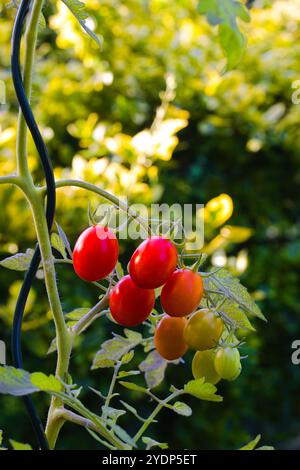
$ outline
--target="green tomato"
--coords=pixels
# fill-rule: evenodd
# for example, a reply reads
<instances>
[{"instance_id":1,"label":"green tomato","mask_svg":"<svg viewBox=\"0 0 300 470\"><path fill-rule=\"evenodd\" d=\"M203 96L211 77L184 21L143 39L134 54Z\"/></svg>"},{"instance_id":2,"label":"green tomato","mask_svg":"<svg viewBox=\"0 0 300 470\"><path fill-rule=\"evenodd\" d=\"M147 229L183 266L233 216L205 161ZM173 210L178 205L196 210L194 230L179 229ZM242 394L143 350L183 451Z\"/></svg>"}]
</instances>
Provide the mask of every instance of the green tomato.
<instances>
[{"instance_id":1,"label":"green tomato","mask_svg":"<svg viewBox=\"0 0 300 470\"><path fill-rule=\"evenodd\" d=\"M215 350L208 350L204 351L197 351L193 358L192 365L192 372L195 379L199 379L200 378L205 377L205 381L214 384L218 383L221 379L217 372L216 372L214 363L215 357Z\"/></svg>"},{"instance_id":2,"label":"green tomato","mask_svg":"<svg viewBox=\"0 0 300 470\"><path fill-rule=\"evenodd\" d=\"M225 348L221 348L216 352L214 363L217 374L222 378L229 381L233 381L240 375L241 371L241 367L240 354L238 348L226 347Z\"/></svg>"}]
</instances>

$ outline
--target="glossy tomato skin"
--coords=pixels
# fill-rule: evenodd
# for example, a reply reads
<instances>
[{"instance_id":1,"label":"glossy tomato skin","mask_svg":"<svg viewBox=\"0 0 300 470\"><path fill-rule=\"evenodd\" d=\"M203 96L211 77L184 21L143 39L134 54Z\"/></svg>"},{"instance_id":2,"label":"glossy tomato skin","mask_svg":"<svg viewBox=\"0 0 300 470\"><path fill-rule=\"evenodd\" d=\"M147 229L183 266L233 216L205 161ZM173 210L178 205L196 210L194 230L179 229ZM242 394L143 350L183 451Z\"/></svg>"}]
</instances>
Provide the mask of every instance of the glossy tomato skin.
<instances>
[{"instance_id":1,"label":"glossy tomato skin","mask_svg":"<svg viewBox=\"0 0 300 470\"><path fill-rule=\"evenodd\" d=\"M174 271L162 289L160 300L163 309L168 315L176 317L182 317L190 314L198 307L203 295L203 282L199 273L196 273L188 269L180 269L175 271Z\"/></svg>"},{"instance_id":2,"label":"glossy tomato skin","mask_svg":"<svg viewBox=\"0 0 300 470\"><path fill-rule=\"evenodd\" d=\"M226 347L225 348L221 348L217 351L214 362L216 370L220 377L226 380L231 381L235 380L239 376L241 372L241 367L240 354L238 348Z\"/></svg>"},{"instance_id":3,"label":"glossy tomato skin","mask_svg":"<svg viewBox=\"0 0 300 470\"><path fill-rule=\"evenodd\" d=\"M146 320L153 308L155 303L155 292L151 289L142 289L135 284L129 275L127 275L120 280L113 289L110 295L109 304L112 316L117 323L123 326L130 327L136 326Z\"/></svg>"},{"instance_id":4,"label":"glossy tomato skin","mask_svg":"<svg viewBox=\"0 0 300 470\"><path fill-rule=\"evenodd\" d=\"M158 236L154 236L143 241L135 251L132 256L129 265L129 271L132 278L137 285L143 288L154 289L159 287L166 283L166 282L176 268L178 258L178 254L175 245L169 240L163 237Z\"/></svg>"},{"instance_id":5,"label":"glossy tomato skin","mask_svg":"<svg viewBox=\"0 0 300 470\"><path fill-rule=\"evenodd\" d=\"M216 352L213 348L212 350L201 351L197 351L194 356L192 363L192 372L195 379L199 379L200 378L205 377L205 381L213 384L217 384L222 378L217 374L214 363Z\"/></svg>"},{"instance_id":6,"label":"glossy tomato skin","mask_svg":"<svg viewBox=\"0 0 300 470\"><path fill-rule=\"evenodd\" d=\"M174 360L178 359L184 355L188 349L188 348L184 340L183 334L187 321L185 318L178 318L172 317L165 315L160 321L157 326L155 332L154 341L155 347L160 356L167 360Z\"/></svg>"},{"instance_id":7,"label":"glossy tomato skin","mask_svg":"<svg viewBox=\"0 0 300 470\"><path fill-rule=\"evenodd\" d=\"M114 233L109 228L98 225L90 227L83 231L76 242L73 253L73 262L75 271L78 276L83 279L90 282L97 281L106 277L112 272L116 265L118 259L119 249L118 241Z\"/></svg>"},{"instance_id":8,"label":"glossy tomato skin","mask_svg":"<svg viewBox=\"0 0 300 470\"><path fill-rule=\"evenodd\" d=\"M224 328L224 324L221 318L217 317L214 312L208 309L203 309L198 311L189 319L188 323L185 328L184 333L184 337L187 344L190 348L195 350L202 351L210 349L215 347L221 336Z\"/></svg>"}]
</instances>

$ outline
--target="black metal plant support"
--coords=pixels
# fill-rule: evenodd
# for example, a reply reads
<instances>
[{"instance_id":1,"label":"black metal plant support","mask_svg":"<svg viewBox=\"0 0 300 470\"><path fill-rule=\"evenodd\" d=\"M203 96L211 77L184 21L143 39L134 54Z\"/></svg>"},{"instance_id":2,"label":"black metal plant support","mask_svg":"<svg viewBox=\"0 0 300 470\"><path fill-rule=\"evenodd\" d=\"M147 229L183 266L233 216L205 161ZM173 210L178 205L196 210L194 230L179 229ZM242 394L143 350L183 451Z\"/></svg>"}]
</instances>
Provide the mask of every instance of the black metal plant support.
<instances>
[{"instance_id":1,"label":"black metal plant support","mask_svg":"<svg viewBox=\"0 0 300 470\"><path fill-rule=\"evenodd\" d=\"M20 65L20 47L24 23L31 4L31 0L21 0L18 10L13 30L12 41L11 67L14 86L19 104L29 130L32 136L42 164L45 175L47 190L46 214L48 230L50 231L54 220L56 199L55 188L55 182L52 167L47 150L36 122L26 95L23 83ZM24 311L30 290L41 260L39 245L37 244L33 257L27 272L18 297L14 314L13 328L12 333L12 350L14 367L23 368L21 345L21 330ZM32 399L28 396L24 396L24 401L37 437L40 449L45 450L49 449L43 426Z\"/></svg>"}]
</instances>

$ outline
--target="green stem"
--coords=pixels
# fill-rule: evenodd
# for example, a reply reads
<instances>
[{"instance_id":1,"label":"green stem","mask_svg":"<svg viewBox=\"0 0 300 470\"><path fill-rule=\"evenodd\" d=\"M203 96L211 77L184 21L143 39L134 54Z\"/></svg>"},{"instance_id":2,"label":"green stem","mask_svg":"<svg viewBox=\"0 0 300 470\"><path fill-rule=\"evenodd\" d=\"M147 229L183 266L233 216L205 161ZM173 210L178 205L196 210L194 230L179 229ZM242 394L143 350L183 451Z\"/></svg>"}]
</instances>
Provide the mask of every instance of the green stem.
<instances>
[{"instance_id":1,"label":"green stem","mask_svg":"<svg viewBox=\"0 0 300 470\"><path fill-rule=\"evenodd\" d=\"M133 440L136 444L138 441L143 435L149 426L154 420L163 407L164 407L172 400L183 393L180 389L180 391L177 390L164 400L159 400L158 404L157 405L154 409L150 416L148 418L143 424L139 430L136 434L133 439Z\"/></svg>"},{"instance_id":2,"label":"green stem","mask_svg":"<svg viewBox=\"0 0 300 470\"><path fill-rule=\"evenodd\" d=\"M71 179L65 179L56 181L56 188L71 187L78 187L97 194L105 199L109 201L116 207L126 212L130 218L138 222L142 226L149 236L151 236L152 232L146 220L141 217L137 212L133 210L125 203L115 196L95 185L81 180ZM40 190L42 194L45 194L47 188L43 187Z\"/></svg>"},{"instance_id":3,"label":"green stem","mask_svg":"<svg viewBox=\"0 0 300 470\"><path fill-rule=\"evenodd\" d=\"M50 306L53 316L56 328L57 346L57 360L56 375L64 379L67 373L72 344L71 343L71 338L66 327L62 310L56 281L56 277L53 258L45 213L43 198L42 198L38 189L34 186L32 177L28 167L27 152L27 145L28 133L26 123L21 110L19 110L17 141L17 156L18 184L25 194L31 207L39 245L40 246L41 258L44 271L46 288ZM39 20L43 4L43 0L34 0L32 5L27 24L24 41L24 63L23 80L26 96L30 102L32 85L32 77L38 30ZM52 419L53 412L57 407L61 405L61 400L53 398L51 404L48 417L47 434L49 440L50 448L54 447L59 430L62 424L61 420L58 422ZM5 182L10 182L11 177L7 177Z\"/></svg>"},{"instance_id":4,"label":"green stem","mask_svg":"<svg viewBox=\"0 0 300 470\"><path fill-rule=\"evenodd\" d=\"M24 88L29 103L31 99L32 77L38 30L39 20L44 0L34 0L28 21L24 41L24 57L23 78ZM33 179L28 168L27 151L27 139L28 133L25 119L20 108L19 113L17 139L17 166L19 174L25 176L28 181Z\"/></svg>"},{"instance_id":5,"label":"green stem","mask_svg":"<svg viewBox=\"0 0 300 470\"><path fill-rule=\"evenodd\" d=\"M111 400L112 399L115 386L119 370L122 364L122 362L120 361L118 361L114 369L114 371L110 386L105 402L104 406L103 419L106 420L107 418L107 408L109 407Z\"/></svg>"}]
</instances>

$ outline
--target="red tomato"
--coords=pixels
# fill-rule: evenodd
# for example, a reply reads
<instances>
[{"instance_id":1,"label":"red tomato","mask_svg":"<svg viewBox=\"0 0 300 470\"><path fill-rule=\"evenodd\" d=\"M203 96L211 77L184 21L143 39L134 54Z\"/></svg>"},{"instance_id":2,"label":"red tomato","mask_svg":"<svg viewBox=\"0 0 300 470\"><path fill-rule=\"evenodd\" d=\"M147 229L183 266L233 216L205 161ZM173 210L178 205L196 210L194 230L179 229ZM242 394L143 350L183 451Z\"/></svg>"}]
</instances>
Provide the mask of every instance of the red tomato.
<instances>
[{"instance_id":1,"label":"red tomato","mask_svg":"<svg viewBox=\"0 0 300 470\"><path fill-rule=\"evenodd\" d=\"M142 289L135 284L129 275L127 275L120 280L113 289L111 293L109 303L112 316L116 322L123 326L130 327L135 326L145 321L150 314L155 304L155 292L151 289Z\"/></svg>"},{"instance_id":2,"label":"red tomato","mask_svg":"<svg viewBox=\"0 0 300 470\"><path fill-rule=\"evenodd\" d=\"M129 264L129 271L132 278L137 285L143 288L157 288L165 284L168 279L176 268L178 256L175 245L168 239L158 236L154 236L142 242L133 254Z\"/></svg>"},{"instance_id":3,"label":"red tomato","mask_svg":"<svg viewBox=\"0 0 300 470\"><path fill-rule=\"evenodd\" d=\"M119 252L119 248L118 241L114 233L106 227L98 226L92 226L83 231L79 237L75 245L73 255L73 262L75 271L80 278L90 282L99 280L105 278L112 272L116 265Z\"/></svg>"},{"instance_id":4,"label":"red tomato","mask_svg":"<svg viewBox=\"0 0 300 470\"><path fill-rule=\"evenodd\" d=\"M183 332L188 320L184 318L176 318L166 315L161 319L156 328L155 332L154 341L157 352L166 360L174 360L178 359L183 356L186 352L188 348L184 340Z\"/></svg>"},{"instance_id":5,"label":"red tomato","mask_svg":"<svg viewBox=\"0 0 300 470\"><path fill-rule=\"evenodd\" d=\"M198 307L203 295L203 282L199 273L196 273L188 269L179 269L174 272L164 286L161 293L161 304L165 312L169 315L175 317L183 317L193 312Z\"/></svg>"}]
</instances>

